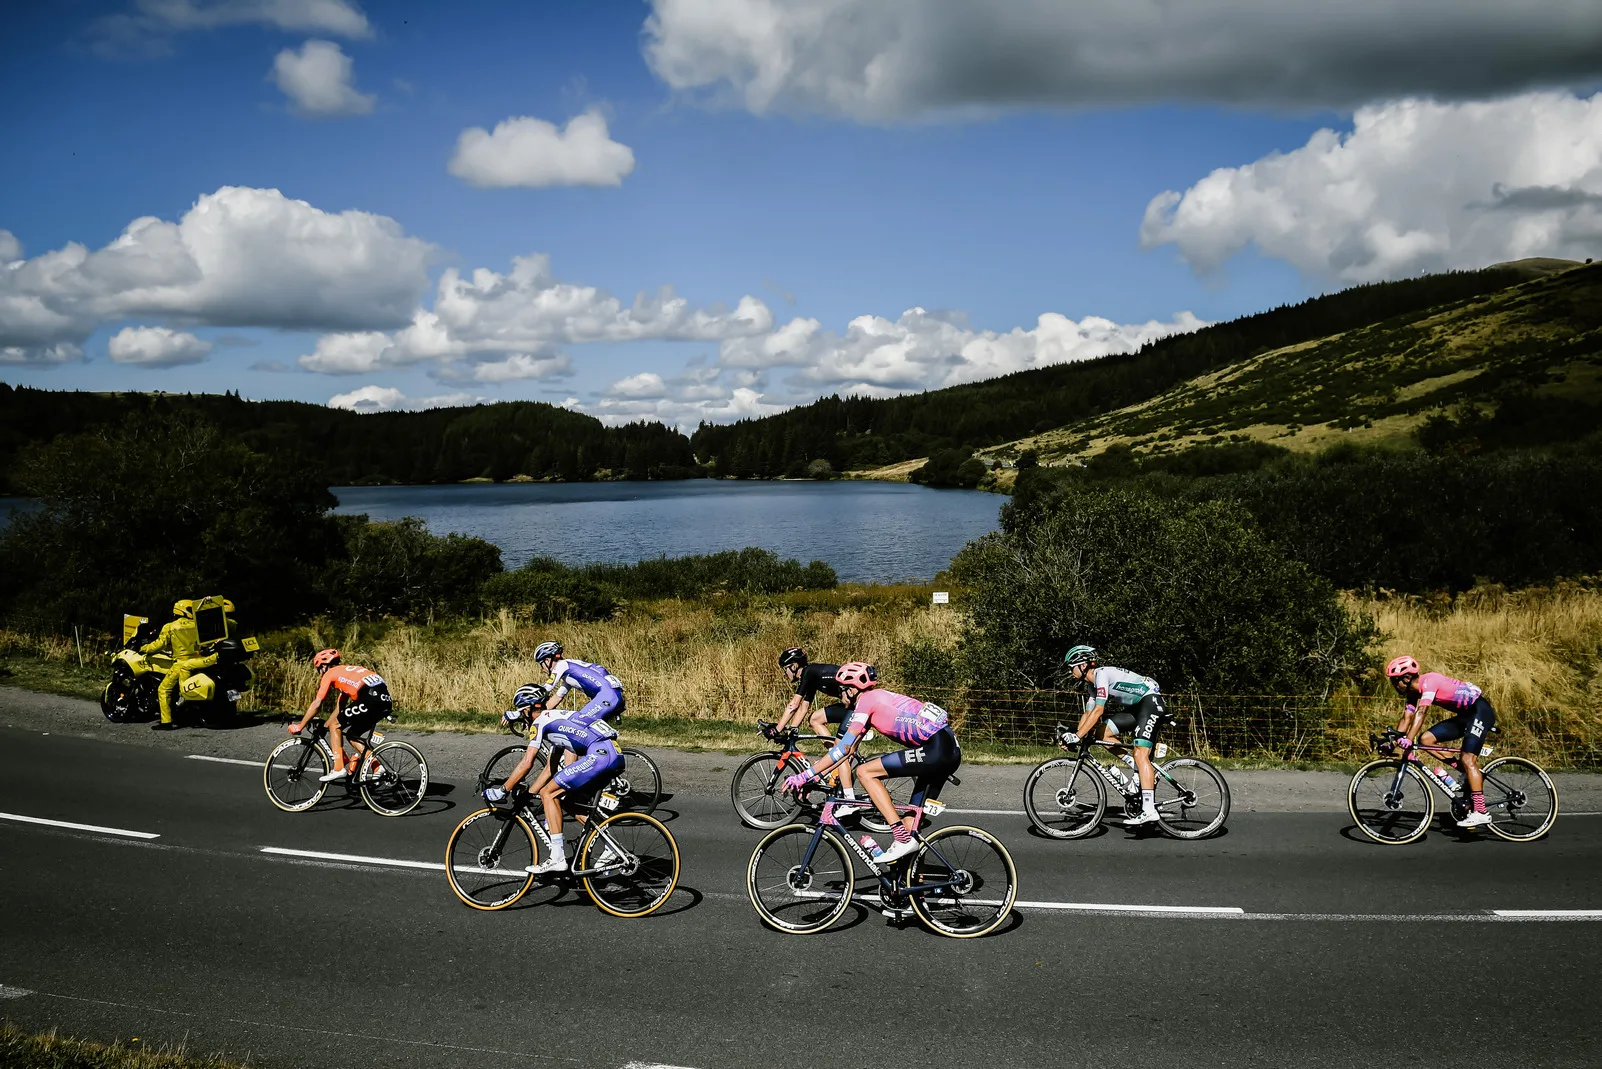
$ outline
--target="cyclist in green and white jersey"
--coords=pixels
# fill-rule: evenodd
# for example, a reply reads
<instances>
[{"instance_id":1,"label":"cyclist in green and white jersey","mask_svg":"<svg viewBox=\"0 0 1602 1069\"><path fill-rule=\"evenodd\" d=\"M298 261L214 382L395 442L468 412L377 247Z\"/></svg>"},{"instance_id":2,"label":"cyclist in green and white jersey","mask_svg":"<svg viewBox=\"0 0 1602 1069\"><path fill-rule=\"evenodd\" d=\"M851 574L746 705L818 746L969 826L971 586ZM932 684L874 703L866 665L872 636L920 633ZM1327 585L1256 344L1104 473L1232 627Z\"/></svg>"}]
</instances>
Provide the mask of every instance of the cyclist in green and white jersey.
<instances>
[{"instance_id":1,"label":"cyclist in green and white jersey","mask_svg":"<svg viewBox=\"0 0 1602 1069\"><path fill-rule=\"evenodd\" d=\"M1130 737L1140 786L1141 812L1125 818L1124 824L1131 827L1156 822L1159 818L1154 799L1156 772L1151 758L1157 734L1168 715L1156 680L1120 668L1100 665L1098 652L1090 646L1076 645L1064 657L1075 680L1087 685L1089 692L1084 712L1075 732L1065 734L1060 741L1071 746L1087 733L1106 707L1107 713L1102 723L1102 741L1115 742Z\"/></svg>"}]
</instances>

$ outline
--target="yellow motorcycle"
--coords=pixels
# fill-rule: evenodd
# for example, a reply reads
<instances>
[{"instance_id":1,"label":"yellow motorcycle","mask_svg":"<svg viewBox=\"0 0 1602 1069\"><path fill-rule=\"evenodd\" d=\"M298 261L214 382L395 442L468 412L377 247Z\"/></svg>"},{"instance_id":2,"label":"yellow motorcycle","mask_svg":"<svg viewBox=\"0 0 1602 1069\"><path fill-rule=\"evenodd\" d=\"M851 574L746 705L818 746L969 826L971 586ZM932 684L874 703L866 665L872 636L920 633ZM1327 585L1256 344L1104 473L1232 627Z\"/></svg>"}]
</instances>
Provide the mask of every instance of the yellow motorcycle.
<instances>
[{"instance_id":1,"label":"yellow motorcycle","mask_svg":"<svg viewBox=\"0 0 1602 1069\"><path fill-rule=\"evenodd\" d=\"M254 675L246 662L260 647L255 637L235 638L230 602L215 596L195 601L195 617L201 655L218 654L216 665L191 673L179 690L174 710L176 715L208 727L228 726L236 719L239 699L252 685ZM168 653L142 654L141 648L158 638L160 626L143 617L124 615L123 646L113 657L112 678L101 694L102 713L112 722L150 721L159 716L158 687L174 661Z\"/></svg>"}]
</instances>

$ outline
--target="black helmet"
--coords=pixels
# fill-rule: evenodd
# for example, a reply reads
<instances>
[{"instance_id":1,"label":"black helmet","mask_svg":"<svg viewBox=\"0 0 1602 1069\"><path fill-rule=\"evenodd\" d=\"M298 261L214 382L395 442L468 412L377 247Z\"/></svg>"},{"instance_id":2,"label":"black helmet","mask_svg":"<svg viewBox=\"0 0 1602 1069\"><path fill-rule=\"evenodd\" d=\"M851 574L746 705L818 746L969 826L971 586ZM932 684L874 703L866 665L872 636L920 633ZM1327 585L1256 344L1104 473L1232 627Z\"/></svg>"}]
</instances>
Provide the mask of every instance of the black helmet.
<instances>
[{"instance_id":1,"label":"black helmet","mask_svg":"<svg viewBox=\"0 0 1602 1069\"><path fill-rule=\"evenodd\" d=\"M805 667L808 663L808 657L804 650L799 647L791 647L786 649L779 655L778 664L781 668L787 668L793 665Z\"/></svg>"}]
</instances>

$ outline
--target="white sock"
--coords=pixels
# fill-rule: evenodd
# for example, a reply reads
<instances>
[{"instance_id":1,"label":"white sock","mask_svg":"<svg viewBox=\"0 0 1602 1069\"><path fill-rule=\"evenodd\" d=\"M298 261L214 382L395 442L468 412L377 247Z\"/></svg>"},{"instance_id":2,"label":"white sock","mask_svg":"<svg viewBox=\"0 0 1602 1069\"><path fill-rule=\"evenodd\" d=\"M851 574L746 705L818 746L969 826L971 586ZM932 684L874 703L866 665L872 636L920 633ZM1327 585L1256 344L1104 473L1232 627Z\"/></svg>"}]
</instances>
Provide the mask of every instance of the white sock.
<instances>
[{"instance_id":1,"label":"white sock","mask_svg":"<svg viewBox=\"0 0 1602 1069\"><path fill-rule=\"evenodd\" d=\"M855 800L857 797L856 792L854 787L846 787L844 790L844 795L847 800Z\"/></svg>"},{"instance_id":2,"label":"white sock","mask_svg":"<svg viewBox=\"0 0 1602 1069\"><path fill-rule=\"evenodd\" d=\"M1142 803L1143 812L1155 812L1154 793L1154 789L1142 789L1141 793Z\"/></svg>"},{"instance_id":3,"label":"white sock","mask_svg":"<svg viewBox=\"0 0 1602 1069\"><path fill-rule=\"evenodd\" d=\"M563 834L559 833L551 836L550 855L553 858L561 858L565 857L565 844Z\"/></svg>"}]
</instances>

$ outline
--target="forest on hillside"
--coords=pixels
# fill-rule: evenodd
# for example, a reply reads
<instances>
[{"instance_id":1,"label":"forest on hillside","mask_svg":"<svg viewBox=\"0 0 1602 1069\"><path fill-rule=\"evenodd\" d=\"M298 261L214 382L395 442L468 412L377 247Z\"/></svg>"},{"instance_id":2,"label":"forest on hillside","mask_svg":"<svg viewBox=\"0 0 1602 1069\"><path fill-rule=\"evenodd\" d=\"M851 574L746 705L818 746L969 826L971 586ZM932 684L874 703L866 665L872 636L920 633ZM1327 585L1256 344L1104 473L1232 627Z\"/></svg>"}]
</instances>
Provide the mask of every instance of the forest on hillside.
<instances>
[{"instance_id":1,"label":"forest on hillside","mask_svg":"<svg viewBox=\"0 0 1602 1069\"><path fill-rule=\"evenodd\" d=\"M654 421L609 428L590 416L539 402L513 402L412 412L356 413L303 402L245 400L235 395L120 394L48 391L0 384L0 492L15 492L14 468L25 448L63 435L121 426L142 418L176 426L211 426L257 453L292 459L316 469L325 486L371 483L442 483L482 477L502 482L522 475L536 480L673 479L700 476L686 437Z\"/></svg>"},{"instance_id":2,"label":"forest on hillside","mask_svg":"<svg viewBox=\"0 0 1602 1069\"><path fill-rule=\"evenodd\" d=\"M953 449L969 451L1039 433L1144 400L1198 375L1279 348L1402 317L1417 317L1430 310L1516 285L1530 277L1513 266L1365 285L1146 344L1137 352L1031 370L973 384L888 399L831 396L777 415L722 425L702 424L692 437L695 456L721 476L750 477L801 476L813 461L824 460L835 470L863 470Z\"/></svg>"}]
</instances>

